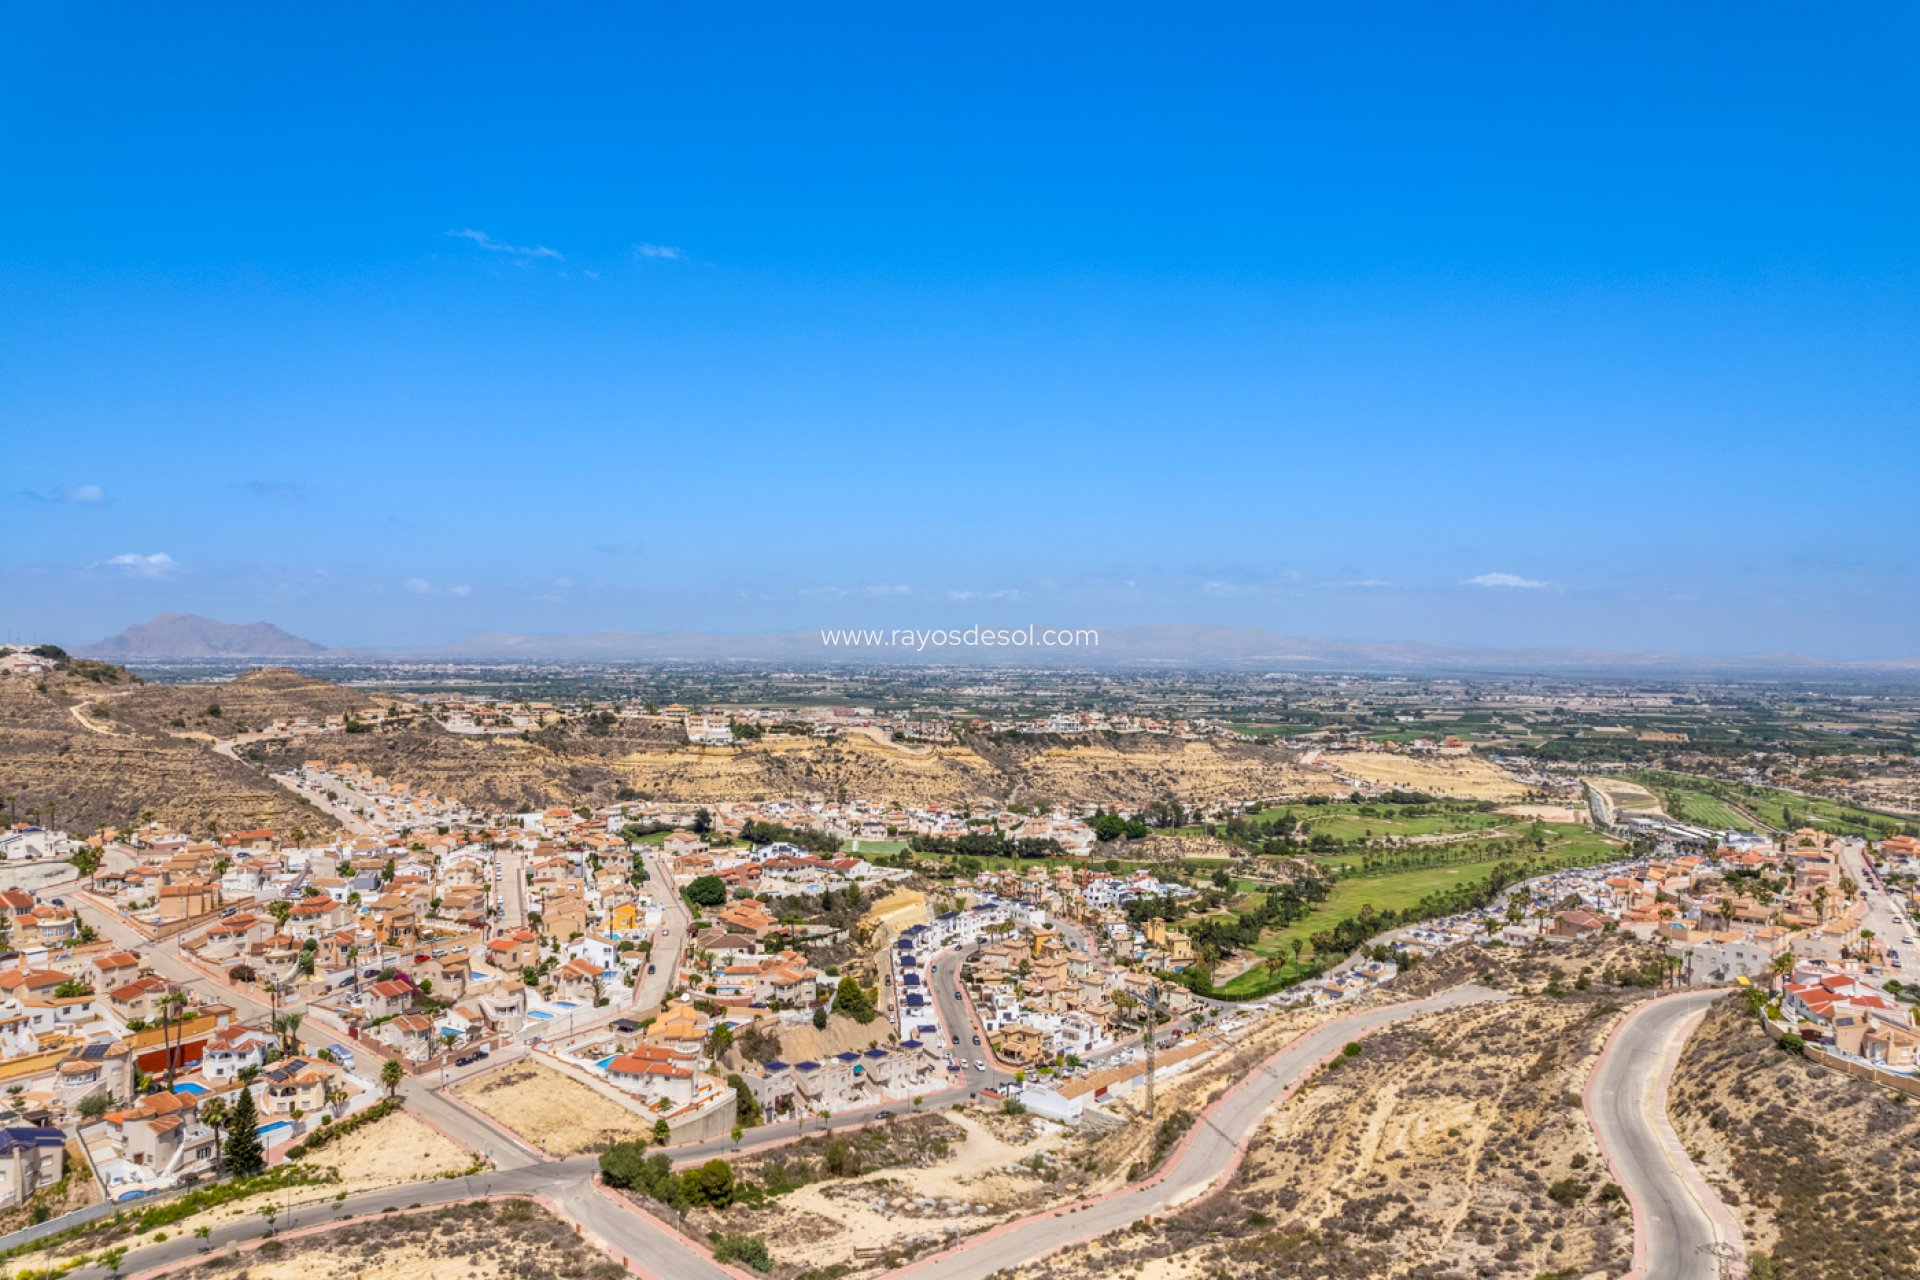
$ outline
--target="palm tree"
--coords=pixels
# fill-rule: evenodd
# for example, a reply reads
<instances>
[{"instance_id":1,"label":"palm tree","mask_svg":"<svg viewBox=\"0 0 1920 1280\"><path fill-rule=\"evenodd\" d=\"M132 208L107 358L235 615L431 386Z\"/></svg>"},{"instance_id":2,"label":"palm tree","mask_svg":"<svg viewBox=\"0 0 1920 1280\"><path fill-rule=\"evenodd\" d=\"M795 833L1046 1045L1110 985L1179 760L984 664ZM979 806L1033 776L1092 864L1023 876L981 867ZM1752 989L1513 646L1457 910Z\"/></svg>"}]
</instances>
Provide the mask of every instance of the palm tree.
<instances>
[{"instance_id":1,"label":"palm tree","mask_svg":"<svg viewBox=\"0 0 1920 1280\"><path fill-rule=\"evenodd\" d=\"M166 1058L166 1088L171 1092L175 1081L176 1051L184 1031L178 1015L188 1002L186 994L180 991L171 991L160 999L163 1037L163 1048Z\"/></svg>"},{"instance_id":2,"label":"palm tree","mask_svg":"<svg viewBox=\"0 0 1920 1280\"><path fill-rule=\"evenodd\" d=\"M295 1036L302 1022L302 1015L297 1012L289 1012L274 1019L274 1030L281 1036L282 1057L292 1057L297 1046Z\"/></svg>"},{"instance_id":3,"label":"palm tree","mask_svg":"<svg viewBox=\"0 0 1920 1280\"><path fill-rule=\"evenodd\" d=\"M397 1060L389 1059L383 1063L380 1073L381 1082L385 1087L390 1098L395 1094L404 1077L404 1070Z\"/></svg>"},{"instance_id":4,"label":"palm tree","mask_svg":"<svg viewBox=\"0 0 1920 1280\"><path fill-rule=\"evenodd\" d=\"M224 1130L229 1119L229 1106L224 1098L215 1097L202 1104L199 1108L200 1120L215 1132L216 1139L216 1160L224 1153Z\"/></svg>"}]
</instances>

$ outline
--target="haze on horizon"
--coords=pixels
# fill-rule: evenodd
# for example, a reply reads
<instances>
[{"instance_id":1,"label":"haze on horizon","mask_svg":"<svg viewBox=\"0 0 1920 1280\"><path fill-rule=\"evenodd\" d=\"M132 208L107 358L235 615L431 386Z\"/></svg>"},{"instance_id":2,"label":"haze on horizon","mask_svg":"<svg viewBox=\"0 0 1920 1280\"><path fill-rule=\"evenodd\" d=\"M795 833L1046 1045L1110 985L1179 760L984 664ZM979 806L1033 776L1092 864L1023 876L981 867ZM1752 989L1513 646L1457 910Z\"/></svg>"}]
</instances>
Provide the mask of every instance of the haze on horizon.
<instances>
[{"instance_id":1,"label":"haze on horizon","mask_svg":"<svg viewBox=\"0 0 1920 1280\"><path fill-rule=\"evenodd\" d=\"M1182 13L1134 7L577 12L530 29L523 9L161 10L117 5L0 11L0 138L12 183L0 211L1 628L31 639L85 644L168 610L274 624L331 646L427 646L479 632L728 631L864 626L1224 624L1340 639L1874 658L1920 653L1920 580L1907 497L1920 473L1920 17L1911 6L1549 9L1520 5Z\"/></svg>"}]
</instances>

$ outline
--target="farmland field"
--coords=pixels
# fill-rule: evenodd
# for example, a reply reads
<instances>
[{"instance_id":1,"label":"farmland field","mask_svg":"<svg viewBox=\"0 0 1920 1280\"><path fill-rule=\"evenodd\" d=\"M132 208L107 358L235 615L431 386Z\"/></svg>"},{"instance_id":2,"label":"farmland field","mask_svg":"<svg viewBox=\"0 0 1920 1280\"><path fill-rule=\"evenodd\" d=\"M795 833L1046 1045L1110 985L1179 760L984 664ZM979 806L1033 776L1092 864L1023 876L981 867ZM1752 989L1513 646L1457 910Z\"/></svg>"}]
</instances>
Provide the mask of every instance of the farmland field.
<instances>
[{"instance_id":1,"label":"farmland field","mask_svg":"<svg viewBox=\"0 0 1920 1280\"><path fill-rule=\"evenodd\" d=\"M1769 826L1741 809L1697 787L1683 785L1678 775L1647 772L1633 775L1636 780L1659 796L1668 815L1678 821L1715 830L1750 830L1757 826L1764 831Z\"/></svg>"},{"instance_id":2,"label":"farmland field","mask_svg":"<svg viewBox=\"0 0 1920 1280\"><path fill-rule=\"evenodd\" d=\"M1749 811L1757 821L1773 829L1809 825L1840 833L1876 836L1898 832L1904 823L1912 821L1850 805L1777 789L1681 774L1648 771L1635 776L1662 790L1669 788ZM1745 821L1735 826L1751 826Z\"/></svg>"}]
</instances>

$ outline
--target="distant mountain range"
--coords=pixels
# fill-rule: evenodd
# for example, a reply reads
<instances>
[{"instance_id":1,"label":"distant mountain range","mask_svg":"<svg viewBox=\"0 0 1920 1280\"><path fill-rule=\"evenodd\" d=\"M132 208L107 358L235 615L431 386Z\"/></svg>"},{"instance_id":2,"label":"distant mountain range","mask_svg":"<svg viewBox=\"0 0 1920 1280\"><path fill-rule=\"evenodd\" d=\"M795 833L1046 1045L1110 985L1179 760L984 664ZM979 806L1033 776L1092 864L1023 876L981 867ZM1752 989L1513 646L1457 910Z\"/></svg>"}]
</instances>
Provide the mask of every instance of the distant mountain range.
<instances>
[{"instance_id":1,"label":"distant mountain range","mask_svg":"<svg viewBox=\"0 0 1920 1280\"><path fill-rule=\"evenodd\" d=\"M1409 642L1342 642L1279 634L1262 628L1197 625L1161 625L1100 629L1098 644L1069 648L824 646L819 629L757 633L603 631L579 635L483 633L450 644L411 650L332 650L265 623L233 625L189 614L167 614L78 651L81 656L121 662L267 658L336 661L395 659L452 661L589 662L742 661L790 664L1230 667L1281 671L1445 674L1687 676L1920 676L1920 658L1848 661L1793 654L1713 656L1586 649L1502 649Z\"/></svg>"},{"instance_id":2,"label":"distant mountain range","mask_svg":"<svg viewBox=\"0 0 1920 1280\"><path fill-rule=\"evenodd\" d=\"M270 623L230 624L192 614L167 613L78 650L76 656L119 663L161 660L282 658L318 657L332 652L324 646L293 635Z\"/></svg>"}]
</instances>

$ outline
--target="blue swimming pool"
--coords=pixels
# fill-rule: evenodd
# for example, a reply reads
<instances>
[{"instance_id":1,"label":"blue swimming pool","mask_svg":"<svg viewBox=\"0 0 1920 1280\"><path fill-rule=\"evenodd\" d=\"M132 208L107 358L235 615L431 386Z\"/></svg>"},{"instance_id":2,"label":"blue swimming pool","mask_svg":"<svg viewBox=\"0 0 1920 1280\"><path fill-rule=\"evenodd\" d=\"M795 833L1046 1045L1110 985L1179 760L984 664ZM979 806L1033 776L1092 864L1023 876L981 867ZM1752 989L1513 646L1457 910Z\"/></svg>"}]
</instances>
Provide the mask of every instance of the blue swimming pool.
<instances>
[{"instance_id":1,"label":"blue swimming pool","mask_svg":"<svg viewBox=\"0 0 1920 1280\"><path fill-rule=\"evenodd\" d=\"M574 1009L578 1007L577 1003L573 1002L555 1000L552 1003L555 1008Z\"/></svg>"},{"instance_id":2,"label":"blue swimming pool","mask_svg":"<svg viewBox=\"0 0 1920 1280\"><path fill-rule=\"evenodd\" d=\"M196 1083L188 1082L181 1082L176 1084L173 1091L178 1094L203 1095L207 1092L205 1087Z\"/></svg>"},{"instance_id":3,"label":"blue swimming pool","mask_svg":"<svg viewBox=\"0 0 1920 1280\"><path fill-rule=\"evenodd\" d=\"M544 1021L552 1019L552 1014L543 1010L529 1010L527 1016L534 1019Z\"/></svg>"},{"instance_id":4,"label":"blue swimming pool","mask_svg":"<svg viewBox=\"0 0 1920 1280\"><path fill-rule=\"evenodd\" d=\"M608 1068L613 1061L615 1061L618 1055L610 1055L597 1061L596 1065L604 1071Z\"/></svg>"}]
</instances>

